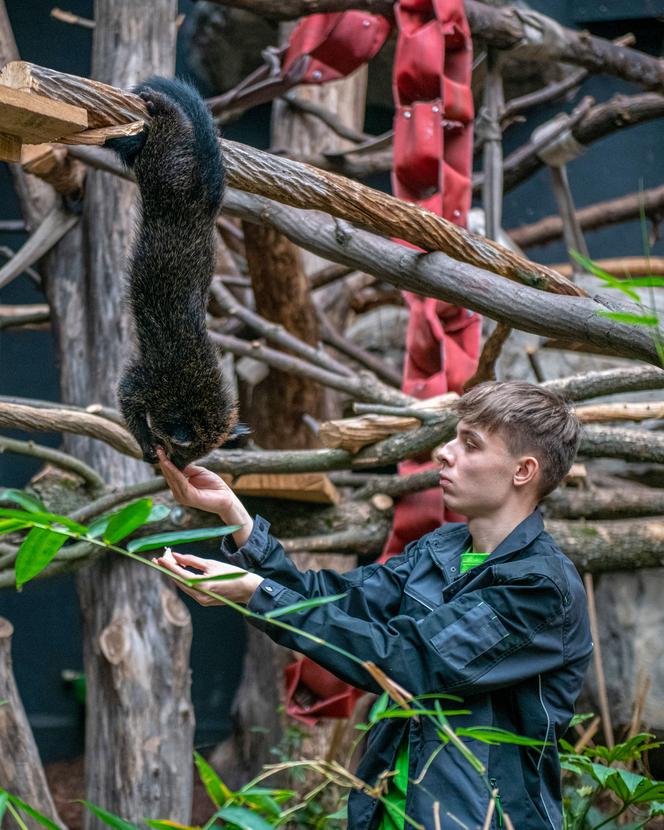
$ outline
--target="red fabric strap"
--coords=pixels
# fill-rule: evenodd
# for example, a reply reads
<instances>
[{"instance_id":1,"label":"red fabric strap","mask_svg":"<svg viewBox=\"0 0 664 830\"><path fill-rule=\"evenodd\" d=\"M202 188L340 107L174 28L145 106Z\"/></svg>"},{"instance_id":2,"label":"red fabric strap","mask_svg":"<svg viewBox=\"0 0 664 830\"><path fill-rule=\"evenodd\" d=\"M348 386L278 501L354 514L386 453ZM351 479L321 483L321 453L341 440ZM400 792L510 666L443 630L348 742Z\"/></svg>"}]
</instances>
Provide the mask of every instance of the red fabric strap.
<instances>
[{"instance_id":1,"label":"red fabric strap","mask_svg":"<svg viewBox=\"0 0 664 830\"><path fill-rule=\"evenodd\" d=\"M473 100L471 91L472 43L462 0L401 0L395 8L398 36L393 73L393 92L396 107L392 185L395 196L417 203L459 225L465 226L471 201ZM409 311L402 390L421 399L451 391L461 394L464 383L476 370L480 350L481 318L474 313L442 301L404 292ZM376 54L390 32L391 24L384 18L357 11L316 15L301 20L292 34L284 62L284 71L308 55L304 82L320 83L347 75ZM360 693L305 657L286 668L288 714L312 724L319 717L348 717ZM406 543L447 522L464 518L443 509L441 491L437 488L402 497L396 507L392 531L379 562L401 552ZM433 467L429 458L404 462L398 466L402 475ZM317 696L319 702L306 708L295 702L298 683Z\"/></svg>"}]
</instances>

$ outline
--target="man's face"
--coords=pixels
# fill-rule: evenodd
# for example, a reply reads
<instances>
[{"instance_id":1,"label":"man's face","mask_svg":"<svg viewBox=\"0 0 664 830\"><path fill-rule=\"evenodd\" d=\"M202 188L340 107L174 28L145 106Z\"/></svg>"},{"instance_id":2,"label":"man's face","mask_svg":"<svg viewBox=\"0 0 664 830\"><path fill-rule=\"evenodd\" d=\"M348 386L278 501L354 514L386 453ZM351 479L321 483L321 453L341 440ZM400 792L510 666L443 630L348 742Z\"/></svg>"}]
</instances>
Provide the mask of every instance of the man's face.
<instances>
[{"instance_id":1,"label":"man's face","mask_svg":"<svg viewBox=\"0 0 664 830\"><path fill-rule=\"evenodd\" d=\"M463 420L458 422L456 438L435 450L434 460L441 465L440 482L446 507L469 518L489 515L502 506L513 492L513 477L519 465L518 460L512 456L500 435L476 426L467 425Z\"/></svg>"}]
</instances>

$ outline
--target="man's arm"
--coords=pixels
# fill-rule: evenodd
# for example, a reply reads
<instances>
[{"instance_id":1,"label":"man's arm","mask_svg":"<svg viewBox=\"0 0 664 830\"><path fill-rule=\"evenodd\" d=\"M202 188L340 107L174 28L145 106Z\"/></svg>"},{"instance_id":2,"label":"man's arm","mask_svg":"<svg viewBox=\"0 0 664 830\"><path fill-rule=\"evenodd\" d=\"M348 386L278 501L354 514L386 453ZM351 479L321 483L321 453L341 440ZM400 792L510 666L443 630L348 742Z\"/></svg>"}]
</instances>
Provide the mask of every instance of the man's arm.
<instances>
[{"instance_id":1,"label":"man's arm","mask_svg":"<svg viewBox=\"0 0 664 830\"><path fill-rule=\"evenodd\" d=\"M507 583L471 592L441 606L419 621L404 615L393 616L387 623L358 619L334 603L284 614L279 619L346 650L365 661L372 661L390 677L412 693L451 692L463 696L508 686L535 675L560 668L570 658L563 649L563 629L572 625L579 626L579 639L590 646L586 616L575 611L568 619L569 609L559 589L547 576L529 574ZM369 691L381 691L365 669L335 652L308 639L262 622L251 621L278 643L305 654L347 682ZM262 614L300 602L302 596L267 579L259 586L249 603L249 609Z\"/></svg>"},{"instance_id":2,"label":"man's arm","mask_svg":"<svg viewBox=\"0 0 664 830\"><path fill-rule=\"evenodd\" d=\"M258 515L254 521L231 488L216 474L200 466L190 465L182 472L168 460L162 450L157 449L161 468L174 497L180 504L218 514L225 524L240 527L233 535L233 545L226 536L221 549L229 564L176 554L158 561L176 573L188 575L182 566L193 567L211 576L223 572L231 566L252 572L252 579L210 583L210 589L239 602L247 602L254 588L260 583L259 577L269 578L307 599L340 594L347 595L337 604L354 615L365 619L380 618L387 619L398 611L403 587L409 574L417 543L411 543L401 556L391 558L387 564L361 567L342 574L329 569L301 572L287 555L279 542L269 534L269 523ZM369 579L374 589L366 597L362 586ZM216 604L199 593L196 599L203 604Z\"/></svg>"}]
</instances>

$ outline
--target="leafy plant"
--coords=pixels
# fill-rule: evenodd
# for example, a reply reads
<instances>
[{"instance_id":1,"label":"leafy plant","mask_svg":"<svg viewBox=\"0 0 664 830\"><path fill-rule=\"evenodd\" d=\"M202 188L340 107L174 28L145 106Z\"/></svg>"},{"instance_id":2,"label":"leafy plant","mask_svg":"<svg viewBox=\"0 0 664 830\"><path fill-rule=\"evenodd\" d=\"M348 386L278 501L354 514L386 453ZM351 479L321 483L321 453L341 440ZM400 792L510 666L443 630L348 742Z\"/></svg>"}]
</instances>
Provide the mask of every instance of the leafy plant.
<instances>
[{"instance_id":1,"label":"leafy plant","mask_svg":"<svg viewBox=\"0 0 664 830\"><path fill-rule=\"evenodd\" d=\"M564 740L559 741L564 752L561 756L561 767L576 776L577 781L566 789L564 801L564 830L597 830L603 827L618 827L615 821L629 811L635 813L636 821L629 825L620 825L633 830L643 827L655 816L664 815L664 782L652 780L645 775L625 768L628 763L643 771L643 753L661 746L651 733L640 733L611 748L602 745L585 747L577 753L573 746ZM597 804L601 801L606 802L608 797L617 807L609 816L599 811Z\"/></svg>"}]
</instances>

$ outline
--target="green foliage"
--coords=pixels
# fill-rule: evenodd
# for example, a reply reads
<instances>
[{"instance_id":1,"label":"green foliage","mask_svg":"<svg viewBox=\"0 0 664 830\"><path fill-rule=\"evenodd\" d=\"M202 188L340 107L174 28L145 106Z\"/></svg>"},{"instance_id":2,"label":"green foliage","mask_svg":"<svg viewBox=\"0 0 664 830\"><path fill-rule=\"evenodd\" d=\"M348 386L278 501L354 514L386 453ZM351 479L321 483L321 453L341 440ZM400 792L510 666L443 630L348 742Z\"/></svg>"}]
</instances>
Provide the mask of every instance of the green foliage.
<instances>
[{"instance_id":1,"label":"green foliage","mask_svg":"<svg viewBox=\"0 0 664 830\"><path fill-rule=\"evenodd\" d=\"M15 567L16 584L18 589L41 573L53 560L59 551L69 541L87 541L126 555L161 548L167 545L183 544L220 537L239 530L239 526L226 526L151 535L130 541L125 550L116 547L117 543L147 524L164 519L170 510L164 505L153 505L152 500L147 498L134 501L121 509L96 520L89 526L74 521L65 516L48 512L38 500L21 491L7 489L0 491L0 500L13 501L24 509L0 508L0 535L25 529L29 530L18 551Z\"/></svg>"},{"instance_id":2,"label":"green foliage","mask_svg":"<svg viewBox=\"0 0 664 830\"><path fill-rule=\"evenodd\" d=\"M645 775L625 768L628 763L643 772L642 758L645 752L661 746L650 733L640 733L611 748L600 745L583 748L578 754L567 741L561 741L561 746L565 751L561 756L561 765L563 769L574 774L576 779L574 786L566 788L564 802L564 830L597 830L601 827L618 827L614 820L629 810L637 810L638 820L632 825L621 824L621 828L641 828L653 817L664 814L664 782L652 780ZM612 815L607 816L598 810L597 804L609 794L618 806Z\"/></svg>"},{"instance_id":3,"label":"green foliage","mask_svg":"<svg viewBox=\"0 0 664 830\"><path fill-rule=\"evenodd\" d=\"M143 552L169 546L185 544L197 541L203 541L231 534L239 530L241 526L222 526L218 527L203 528L187 531L179 531L143 537L133 540L127 545L127 550L133 553Z\"/></svg>"},{"instance_id":4,"label":"green foliage","mask_svg":"<svg viewBox=\"0 0 664 830\"><path fill-rule=\"evenodd\" d=\"M17 588L23 585L43 570L53 559L62 546L67 542L69 537L65 534L38 527L33 527L25 538L18 551L15 567L15 576Z\"/></svg>"}]
</instances>

